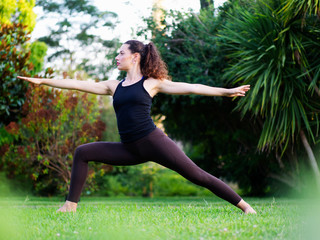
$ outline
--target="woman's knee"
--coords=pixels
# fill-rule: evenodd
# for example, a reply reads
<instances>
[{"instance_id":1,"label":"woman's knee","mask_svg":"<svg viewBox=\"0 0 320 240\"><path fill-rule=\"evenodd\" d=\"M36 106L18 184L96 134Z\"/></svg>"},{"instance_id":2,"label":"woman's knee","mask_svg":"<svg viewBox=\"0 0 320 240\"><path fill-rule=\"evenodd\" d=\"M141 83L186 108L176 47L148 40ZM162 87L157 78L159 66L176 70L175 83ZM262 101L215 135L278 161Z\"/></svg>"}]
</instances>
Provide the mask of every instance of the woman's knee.
<instances>
[{"instance_id":1,"label":"woman's knee","mask_svg":"<svg viewBox=\"0 0 320 240\"><path fill-rule=\"evenodd\" d=\"M84 144L85 145L81 145L77 147L74 153L74 161L86 161L86 145Z\"/></svg>"}]
</instances>

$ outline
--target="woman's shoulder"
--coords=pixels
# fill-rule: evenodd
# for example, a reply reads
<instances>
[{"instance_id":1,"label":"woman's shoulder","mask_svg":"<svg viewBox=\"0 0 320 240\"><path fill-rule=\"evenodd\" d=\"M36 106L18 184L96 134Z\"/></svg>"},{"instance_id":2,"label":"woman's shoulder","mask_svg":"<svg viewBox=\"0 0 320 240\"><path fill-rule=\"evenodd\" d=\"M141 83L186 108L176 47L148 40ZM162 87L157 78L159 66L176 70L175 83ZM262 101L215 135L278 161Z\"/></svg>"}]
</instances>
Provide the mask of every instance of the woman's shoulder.
<instances>
[{"instance_id":1,"label":"woman's shoulder","mask_svg":"<svg viewBox=\"0 0 320 240\"><path fill-rule=\"evenodd\" d=\"M171 81L169 80L164 79L164 80L152 78L150 77L151 78L147 78L145 82L144 80L144 85L145 89L149 92L150 96L154 96L164 87L162 86L167 84L165 83Z\"/></svg>"},{"instance_id":2,"label":"woman's shoulder","mask_svg":"<svg viewBox=\"0 0 320 240\"><path fill-rule=\"evenodd\" d=\"M120 82L119 80L106 80L99 83L101 84L108 88L109 90L109 94L112 95L113 95L117 87Z\"/></svg>"},{"instance_id":3,"label":"woman's shoulder","mask_svg":"<svg viewBox=\"0 0 320 240\"><path fill-rule=\"evenodd\" d=\"M146 78L144 82L144 85L146 85L152 88L158 87L161 83L162 80L157 79L150 77L148 78Z\"/></svg>"},{"instance_id":4,"label":"woman's shoulder","mask_svg":"<svg viewBox=\"0 0 320 240\"><path fill-rule=\"evenodd\" d=\"M105 82L109 83L107 84L116 85L118 84L122 81L118 80L106 80Z\"/></svg>"},{"instance_id":5,"label":"woman's shoulder","mask_svg":"<svg viewBox=\"0 0 320 240\"><path fill-rule=\"evenodd\" d=\"M110 88L116 88L120 82L119 80L104 80L106 81L101 81L100 84L104 85Z\"/></svg>"},{"instance_id":6,"label":"woman's shoulder","mask_svg":"<svg viewBox=\"0 0 320 240\"><path fill-rule=\"evenodd\" d=\"M167 79L158 79L150 77L146 79L146 82L151 83L149 84L159 85L166 81L171 81Z\"/></svg>"}]
</instances>

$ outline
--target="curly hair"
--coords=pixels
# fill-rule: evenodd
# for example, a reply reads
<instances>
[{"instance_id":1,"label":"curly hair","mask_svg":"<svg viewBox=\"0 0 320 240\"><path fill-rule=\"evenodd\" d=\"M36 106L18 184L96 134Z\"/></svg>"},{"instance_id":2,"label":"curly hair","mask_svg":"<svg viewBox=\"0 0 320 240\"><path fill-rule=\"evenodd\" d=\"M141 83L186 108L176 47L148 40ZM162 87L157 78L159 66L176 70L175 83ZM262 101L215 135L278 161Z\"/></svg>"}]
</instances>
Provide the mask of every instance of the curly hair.
<instances>
[{"instance_id":1,"label":"curly hair","mask_svg":"<svg viewBox=\"0 0 320 240\"><path fill-rule=\"evenodd\" d=\"M162 80L166 79L170 79L168 72L167 66L165 63L161 58L160 54L155 45L151 42L150 43L145 45L141 42L137 40L130 40L123 43L129 45L129 50L133 53L139 53L141 57L140 64L141 71L143 75L143 76L157 79Z\"/></svg>"}]
</instances>

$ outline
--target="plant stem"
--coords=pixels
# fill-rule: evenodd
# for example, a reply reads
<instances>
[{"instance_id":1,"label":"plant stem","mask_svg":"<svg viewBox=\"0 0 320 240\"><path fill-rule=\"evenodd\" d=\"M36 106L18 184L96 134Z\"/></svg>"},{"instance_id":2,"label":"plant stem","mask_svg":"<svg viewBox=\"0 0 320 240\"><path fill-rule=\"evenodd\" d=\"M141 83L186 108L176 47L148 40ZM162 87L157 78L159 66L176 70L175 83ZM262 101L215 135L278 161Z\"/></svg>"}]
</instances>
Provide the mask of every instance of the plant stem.
<instances>
[{"instance_id":1,"label":"plant stem","mask_svg":"<svg viewBox=\"0 0 320 240\"><path fill-rule=\"evenodd\" d=\"M307 139L303 130L300 130L300 136L303 144L307 153L309 161L310 164L315 176L318 189L320 190L320 173L318 165L312 150L310 145Z\"/></svg>"}]
</instances>

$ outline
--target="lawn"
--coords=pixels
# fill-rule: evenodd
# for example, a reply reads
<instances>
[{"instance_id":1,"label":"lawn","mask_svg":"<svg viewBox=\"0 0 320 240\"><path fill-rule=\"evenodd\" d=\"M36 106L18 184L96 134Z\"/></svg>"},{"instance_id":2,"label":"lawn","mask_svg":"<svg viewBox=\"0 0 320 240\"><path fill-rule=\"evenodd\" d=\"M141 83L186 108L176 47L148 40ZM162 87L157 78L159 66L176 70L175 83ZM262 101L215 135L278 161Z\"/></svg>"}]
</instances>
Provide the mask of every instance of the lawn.
<instances>
[{"instance_id":1,"label":"lawn","mask_svg":"<svg viewBox=\"0 0 320 240\"><path fill-rule=\"evenodd\" d=\"M243 215L240 210L228 203L216 198L204 197L137 198L133 197L111 198L82 198L76 213L59 213L55 212L62 203L61 199L55 198L39 198L30 196L26 198L0 198L0 239L109 239L115 240L120 239L195 239L199 240L208 239L311 239L313 235L306 237L305 229L300 226L308 225L306 218L301 217L301 200L293 199L277 199L273 198L261 199L245 199L257 210L258 215Z\"/></svg>"}]
</instances>

